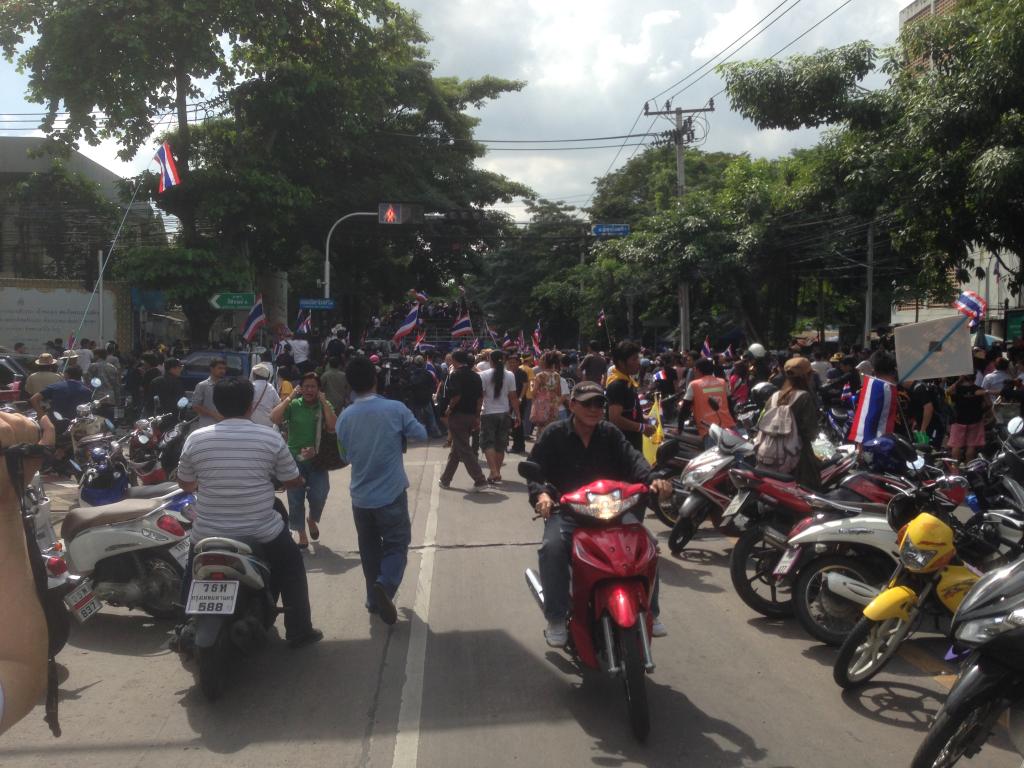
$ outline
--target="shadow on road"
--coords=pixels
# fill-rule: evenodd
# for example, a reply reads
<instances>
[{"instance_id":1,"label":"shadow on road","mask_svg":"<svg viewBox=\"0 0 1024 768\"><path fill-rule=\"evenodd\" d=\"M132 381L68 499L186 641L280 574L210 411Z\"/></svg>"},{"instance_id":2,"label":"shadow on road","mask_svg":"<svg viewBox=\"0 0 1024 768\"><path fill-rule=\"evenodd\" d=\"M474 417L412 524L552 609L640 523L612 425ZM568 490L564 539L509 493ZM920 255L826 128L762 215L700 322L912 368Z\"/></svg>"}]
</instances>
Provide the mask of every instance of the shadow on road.
<instances>
[{"instance_id":1,"label":"shadow on road","mask_svg":"<svg viewBox=\"0 0 1024 768\"><path fill-rule=\"evenodd\" d=\"M660 558L658 564L658 570L662 583L676 587L681 587L705 593L720 593L725 591L722 587L710 581L713 575L711 571L680 564L680 562L669 558Z\"/></svg>"},{"instance_id":2,"label":"shadow on road","mask_svg":"<svg viewBox=\"0 0 1024 768\"><path fill-rule=\"evenodd\" d=\"M725 554L711 550L698 548L689 547L673 557L679 562L689 564L727 567L729 558Z\"/></svg>"},{"instance_id":3,"label":"shadow on road","mask_svg":"<svg viewBox=\"0 0 1024 768\"><path fill-rule=\"evenodd\" d=\"M84 624L73 622L68 645L80 649L134 656L148 656L168 653L167 644L174 626L174 622L155 619L140 612L130 612L105 605L102 610Z\"/></svg>"},{"instance_id":4,"label":"shadow on road","mask_svg":"<svg viewBox=\"0 0 1024 768\"><path fill-rule=\"evenodd\" d=\"M313 541L311 545L310 555L304 558L307 573L321 573L331 575L340 575L360 565L360 561L358 555L346 558L329 547Z\"/></svg>"},{"instance_id":5,"label":"shadow on road","mask_svg":"<svg viewBox=\"0 0 1024 768\"><path fill-rule=\"evenodd\" d=\"M772 618L761 616L757 616L746 621L748 625L762 632L785 639L800 640L809 640L808 636L799 623L795 618Z\"/></svg>"},{"instance_id":6,"label":"shadow on road","mask_svg":"<svg viewBox=\"0 0 1024 768\"><path fill-rule=\"evenodd\" d=\"M858 714L888 725L893 725L921 732L926 732L933 717L944 699L943 695L914 684L884 681L876 683L872 681L857 689L842 691L842 699L845 705Z\"/></svg>"}]
</instances>

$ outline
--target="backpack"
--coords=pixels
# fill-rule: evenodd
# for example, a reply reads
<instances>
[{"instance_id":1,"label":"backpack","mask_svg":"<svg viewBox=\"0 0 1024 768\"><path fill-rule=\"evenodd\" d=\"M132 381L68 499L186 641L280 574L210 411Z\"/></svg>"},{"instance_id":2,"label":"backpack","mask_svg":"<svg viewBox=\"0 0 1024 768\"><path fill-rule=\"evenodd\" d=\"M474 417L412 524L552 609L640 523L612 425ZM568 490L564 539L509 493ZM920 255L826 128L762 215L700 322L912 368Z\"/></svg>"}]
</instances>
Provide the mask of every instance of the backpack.
<instances>
[{"instance_id":1,"label":"backpack","mask_svg":"<svg viewBox=\"0 0 1024 768\"><path fill-rule=\"evenodd\" d=\"M802 444L791 408L795 399L788 404L779 404L780 393L776 393L769 401L758 423L758 433L754 441L758 465L773 471L789 474L795 469L799 462ZM796 396L801 397L803 392Z\"/></svg>"}]
</instances>

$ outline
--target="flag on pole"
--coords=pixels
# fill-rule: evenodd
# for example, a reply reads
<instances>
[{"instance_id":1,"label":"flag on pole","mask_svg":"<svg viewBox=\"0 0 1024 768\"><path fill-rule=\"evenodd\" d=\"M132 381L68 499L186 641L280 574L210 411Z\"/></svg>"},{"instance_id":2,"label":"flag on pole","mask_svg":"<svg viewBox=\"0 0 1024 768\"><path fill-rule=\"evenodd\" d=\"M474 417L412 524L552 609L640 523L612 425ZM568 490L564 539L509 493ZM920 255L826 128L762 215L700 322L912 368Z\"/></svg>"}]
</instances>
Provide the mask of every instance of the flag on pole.
<instances>
[{"instance_id":1,"label":"flag on pole","mask_svg":"<svg viewBox=\"0 0 1024 768\"><path fill-rule=\"evenodd\" d=\"M710 343L710 340L708 336L706 336L702 348L701 353L703 357L710 359L712 358L713 354Z\"/></svg>"},{"instance_id":2,"label":"flag on pole","mask_svg":"<svg viewBox=\"0 0 1024 768\"><path fill-rule=\"evenodd\" d=\"M501 346L502 348L508 350L516 348L516 342L511 335L511 331L506 331Z\"/></svg>"},{"instance_id":3,"label":"flag on pole","mask_svg":"<svg viewBox=\"0 0 1024 768\"><path fill-rule=\"evenodd\" d=\"M987 311L987 303L978 293L968 290L964 290L960 295L955 303L956 308L963 314L975 321L982 320Z\"/></svg>"},{"instance_id":4,"label":"flag on pole","mask_svg":"<svg viewBox=\"0 0 1024 768\"><path fill-rule=\"evenodd\" d=\"M392 340L396 344L403 338L411 333L418 326L420 305L417 303L411 309L396 332Z\"/></svg>"},{"instance_id":5,"label":"flag on pole","mask_svg":"<svg viewBox=\"0 0 1024 768\"><path fill-rule=\"evenodd\" d=\"M420 304L424 304L428 302L429 298L427 293L424 291L416 289L411 289L410 294L414 300Z\"/></svg>"},{"instance_id":6,"label":"flag on pole","mask_svg":"<svg viewBox=\"0 0 1024 768\"><path fill-rule=\"evenodd\" d=\"M453 338L460 338L472 336L474 335L471 319L469 313L464 313L457 318L451 329L451 334Z\"/></svg>"},{"instance_id":7,"label":"flag on pole","mask_svg":"<svg viewBox=\"0 0 1024 768\"><path fill-rule=\"evenodd\" d=\"M893 431L895 427L898 403L895 385L883 380L865 375L848 440L860 444Z\"/></svg>"},{"instance_id":8,"label":"flag on pole","mask_svg":"<svg viewBox=\"0 0 1024 768\"><path fill-rule=\"evenodd\" d=\"M542 355L542 348L541 344L542 340L541 325L540 321L538 320L532 336L534 354L538 356Z\"/></svg>"},{"instance_id":9,"label":"flag on pole","mask_svg":"<svg viewBox=\"0 0 1024 768\"><path fill-rule=\"evenodd\" d=\"M598 316L597 321L597 327L603 327L606 321L606 317L604 309L602 308Z\"/></svg>"},{"instance_id":10,"label":"flag on pole","mask_svg":"<svg viewBox=\"0 0 1024 768\"><path fill-rule=\"evenodd\" d=\"M492 341L496 349L502 346L498 339L497 334L491 329L489 327L487 323L486 318L484 318L483 323L483 328L484 332Z\"/></svg>"},{"instance_id":11,"label":"flag on pole","mask_svg":"<svg viewBox=\"0 0 1024 768\"><path fill-rule=\"evenodd\" d=\"M480 347L480 341L478 337L474 337L474 338L470 346L471 351L478 352Z\"/></svg>"},{"instance_id":12,"label":"flag on pole","mask_svg":"<svg viewBox=\"0 0 1024 768\"><path fill-rule=\"evenodd\" d=\"M264 311L262 299L262 294L257 294L255 303L251 309L242 330L242 336L246 341L251 343L256 337L258 332L267 322L267 318Z\"/></svg>"},{"instance_id":13,"label":"flag on pole","mask_svg":"<svg viewBox=\"0 0 1024 768\"><path fill-rule=\"evenodd\" d=\"M426 329L422 329L418 334L413 347L414 350L418 350L420 346L425 342L427 335Z\"/></svg>"},{"instance_id":14,"label":"flag on pole","mask_svg":"<svg viewBox=\"0 0 1024 768\"><path fill-rule=\"evenodd\" d=\"M156 151L155 159L161 167L161 173L159 183L158 192L162 194L167 190L181 183L170 144L165 141L160 148Z\"/></svg>"},{"instance_id":15,"label":"flag on pole","mask_svg":"<svg viewBox=\"0 0 1024 768\"><path fill-rule=\"evenodd\" d=\"M312 330L312 322L311 324L312 314L310 310L305 310L305 318L301 317L304 311L300 310L296 325L296 333L303 334L309 334Z\"/></svg>"},{"instance_id":16,"label":"flag on pole","mask_svg":"<svg viewBox=\"0 0 1024 768\"><path fill-rule=\"evenodd\" d=\"M657 452L658 446L664 441L664 434L662 420L660 395L655 397L654 403L646 414L647 420L653 420L655 429L654 434L649 437L645 435L642 440L643 453L648 462L654 465L657 460Z\"/></svg>"},{"instance_id":17,"label":"flag on pole","mask_svg":"<svg viewBox=\"0 0 1024 768\"><path fill-rule=\"evenodd\" d=\"M520 351L525 354L527 350L527 344L526 346L524 331L521 329L518 335L517 345Z\"/></svg>"}]
</instances>

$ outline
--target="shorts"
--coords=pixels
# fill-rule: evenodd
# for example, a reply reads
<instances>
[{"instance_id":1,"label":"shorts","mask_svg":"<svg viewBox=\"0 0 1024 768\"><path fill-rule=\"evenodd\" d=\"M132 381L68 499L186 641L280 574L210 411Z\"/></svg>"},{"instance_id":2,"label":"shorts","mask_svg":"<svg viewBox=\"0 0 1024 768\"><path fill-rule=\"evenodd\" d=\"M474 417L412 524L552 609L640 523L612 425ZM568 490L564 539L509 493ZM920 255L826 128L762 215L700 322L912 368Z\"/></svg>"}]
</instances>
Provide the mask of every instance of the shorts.
<instances>
[{"instance_id":1,"label":"shorts","mask_svg":"<svg viewBox=\"0 0 1024 768\"><path fill-rule=\"evenodd\" d=\"M968 447L983 447L985 443L985 431L983 422L971 424L966 424L954 423L950 425L948 447L954 449Z\"/></svg>"},{"instance_id":2,"label":"shorts","mask_svg":"<svg viewBox=\"0 0 1024 768\"><path fill-rule=\"evenodd\" d=\"M485 414L481 417L480 438L480 446L482 450L494 450L500 453L506 452L511 426L511 416L507 413L500 413L496 414Z\"/></svg>"}]
</instances>

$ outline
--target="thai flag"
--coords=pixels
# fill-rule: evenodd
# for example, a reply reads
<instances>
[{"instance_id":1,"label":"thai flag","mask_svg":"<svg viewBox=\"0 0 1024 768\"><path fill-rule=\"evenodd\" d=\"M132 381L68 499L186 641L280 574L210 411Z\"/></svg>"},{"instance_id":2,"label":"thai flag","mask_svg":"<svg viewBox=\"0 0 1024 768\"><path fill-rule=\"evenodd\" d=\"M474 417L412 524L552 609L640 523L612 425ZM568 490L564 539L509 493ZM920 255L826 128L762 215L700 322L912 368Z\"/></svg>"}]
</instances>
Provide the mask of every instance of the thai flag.
<instances>
[{"instance_id":1,"label":"thai flag","mask_svg":"<svg viewBox=\"0 0 1024 768\"><path fill-rule=\"evenodd\" d=\"M542 340L541 325L540 321L538 320L532 336L534 354L538 356L542 354L542 349L541 344Z\"/></svg>"},{"instance_id":2,"label":"thai flag","mask_svg":"<svg viewBox=\"0 0 1024 768\"><path fill-rule=\"evenodd\" d=\"M415 300L420 304L424 304L428 302L429 298L427 292L415 289L412 289L410 292Z\"/></svg>"},{"instance_id":3,"label":"thai flag","mask_svg":"<svg viewBox=\"0 0 1024 768\"><path fill-rule=\"evenodd\" d=\"M474 337L473 341L470 346L471 351L475 352L479 351L480 345L480 341L478 337Z\"/></svg>"},{"instance_id":4,"label":"thai flag","mask_svg":"<svg viewBox=\"0 0 1024 768\"><path fill-rule=\"evenodd\" d=\"M307 334L311 333L312 327L311 321L312 315L311 311L306 310L304 319L302 316L304 311L300 310L296 323L296 333L303 334Z\"/></svg>"},{"instance_id":5,"label":"thai flag","mask_svg":"<svg viewBox=\"0 0 1024 768\"><path fill-rule=\"evenodd\" d=\"M709 337L706 337L702 346L702 350L701 352L703 357L710 359L712 358L713 354L710 343Z\"/></svg>"},{"instance_id":6,"label":"thai flag","mask_svg":"<svg viewBox=\"0 0 1024 768\"><path fill-rule=\"evenodd\" d=\"M841 401L848 403L851 401L853 396L852 389L848 381L844 383L844 385L840 397Z\"/></svg>"},{"instance_id":7,"label":"thai flag","mask_svg":"<svg viewBox=\"0 0 1024 768\"><path fill-rule=\"evenodd\" d=\"M469 337L474 335L470 314L466 313L458 317L452 327L451 334L453 338Z\"/></svg>"},{"instance_id":8,"label":"thai flag","mask_svg":"<svg viewBox=\"0 0 1024 768\"><path fill-rule=\"evenodd\" d=\"M874 377L864 376L852 426L848 438L853 442L859 444L893 431L895 427L898 403L895 385Z\"/></svg>"},{"instance_id":9,"label":"thai flag","mask_svg":"<svg viewBox=\"0 0 1024 768\"><path fill-rule=\"evenodd\" d=\"M425 329L420 331L417 337L413 346L414 350L419 349L420 346L425 342L427 334Z\"/></svg>"},{"instance_id":10,"label":"thai flag","mask_svg":"<svg viewBox=\"0 0 1024 768\"><path fill-rule=\"evenodd\" d=\"M654 375L654 381L664 381L667 377L666 373L664 369L659 369Z\"/></svg>"},{"instance_id":11,"label":"thai flag","mask_svg":"<svg viewBox=\"0 0 1024 768\"><path fill-rule=\"evenodd\" d=\"M524 330L520 330L518 337L518 347L521 352L525 352L527 348L525 340Z\"/></svg>"},{"instance_id":12,"label":"thai flag","mask_svg":"<svg viewBox=\"0 0 1024 768\"><path fill-rule=\"evenodd\" d=\"M501 345L504 350L512 349L516 347L516 342L511 335L510 331L506 331L503 341Z\"/></svg>"},{"instance_id":13,"label":"thai flag","mask_svg":"<svg viewBox=\"0 0 1024 768\"><path fill-rule=\"evenodd\" d=\"M494 343L496 349L502 345L499 342L497 334L489 328L485 318L483 321L483 327L484 331Z\"/></svg>"},{"instance_id":14,"label":"thai flag","mask_svg":"<svg viewBox=\"0 0 1024 768\"><path fill-rule=\"evenodd\" d=\"M155 158L161 169L158 192L162 194L166 190L171 188L180 184L180 178L176 166L170 144L165 141L156 153Z\"/></svg>"},{"instance_id":15,"label":"thai flag","mask_svg":"<svg viewBox=\"0 0 1024 768\"><path fill-rule=\"evenodd\" d=\"M417 327L419 319L419 314L420 304L415 304L405 318L393 337L393 342L396 344L403 338L411 333Z\"/></svg>"},{"instance_id":16,"label":"thai flag","mask_svg":"<svg viewBox=\"0 0 1024 768\"><path fill-rule=\"evenodd\" d=\"M606 317L604 309L602 308L599 314L597 319L597 323L598 327L603 327L606 321Z\"/></svg>"},{"instance_id":17,"label":"thai flag","mask_svg":"<svg viewBox=\"0 0 1024 768\"><path fill-rule=\"evenodd\" d=\"M954 304L960 312L975 321L981 320L985 315L987 311L987 303L978 293L968 290L964 290L960 295Z\"/></svg>"},{"instance_id":18,"label":"thai flag","mask_svg":"<svg viewBox=\"0 0 1024 768\"><path fill-rule=\"evenodd\" d=\"M244 326L242 330L242 336L246 341L251 343L256 337L260 329L268 322L263 308L262 295L257 293L256 301L251 309Z\"/></svg>"}]
</instances>

